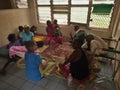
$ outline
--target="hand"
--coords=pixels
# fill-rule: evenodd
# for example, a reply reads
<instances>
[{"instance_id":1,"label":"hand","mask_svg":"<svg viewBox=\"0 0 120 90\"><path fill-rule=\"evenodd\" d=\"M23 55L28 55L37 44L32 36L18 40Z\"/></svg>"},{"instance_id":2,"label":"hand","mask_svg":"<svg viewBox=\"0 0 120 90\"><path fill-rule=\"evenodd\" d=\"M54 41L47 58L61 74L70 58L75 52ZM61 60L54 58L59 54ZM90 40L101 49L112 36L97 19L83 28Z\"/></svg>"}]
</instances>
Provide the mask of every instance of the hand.
<instances>
[{"instance_id":1,"label":"hand","mask_svg":"<svg viewBox=\"0 0 120 90\"><path fill-rule=\"evenodd\" d=\"M45 69L47 65L45 65L41 64L40 67L43 71Z\"/></svg>"},{"instance_id":2,"label":"hand","mask_svg":"<svg viewBox=\"0 0 120 90\"><path fill-rule=\"evenodd\" d=\"M72 36L72 32L70 32L69 35Z\"/></svg>"}]
</instances>

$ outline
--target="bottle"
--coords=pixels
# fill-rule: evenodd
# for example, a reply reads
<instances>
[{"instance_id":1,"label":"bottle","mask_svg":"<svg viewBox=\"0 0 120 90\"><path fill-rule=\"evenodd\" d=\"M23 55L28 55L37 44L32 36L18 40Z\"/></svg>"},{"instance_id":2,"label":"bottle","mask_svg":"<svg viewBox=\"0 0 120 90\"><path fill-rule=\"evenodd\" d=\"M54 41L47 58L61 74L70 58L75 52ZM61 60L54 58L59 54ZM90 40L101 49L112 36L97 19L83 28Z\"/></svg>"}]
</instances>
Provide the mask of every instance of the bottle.
<instances>
[{"instance_id":1,"label":"bottle","mask_svg":"<svg viewBox=\"0 0 120 90\"><path fill-rule=\"evenodd\" d=\"M72 79L71 73L70 73L67 79L67 83L69 87L71 83L73 78Z\"/></svg>"}]
</instances>

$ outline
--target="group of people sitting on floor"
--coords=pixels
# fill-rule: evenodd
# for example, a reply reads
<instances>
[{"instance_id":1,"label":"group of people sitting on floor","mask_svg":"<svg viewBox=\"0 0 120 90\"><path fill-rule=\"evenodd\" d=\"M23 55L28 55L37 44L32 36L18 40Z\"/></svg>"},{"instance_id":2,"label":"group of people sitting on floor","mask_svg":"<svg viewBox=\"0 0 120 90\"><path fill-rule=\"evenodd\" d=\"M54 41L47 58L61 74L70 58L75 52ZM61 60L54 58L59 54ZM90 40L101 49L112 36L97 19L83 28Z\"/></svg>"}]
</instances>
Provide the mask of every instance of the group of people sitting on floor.
<instances>
[{"instance_id":1,"label":"group of people sitting on floor","mask_svg":"<svg viewBox=\"0 0 120 90\"><path fill-rule=\"evenodd\" d=\"M60 28L58 24L56 18L53 22L53 23L49 20L48 19L46 23L47 25L46 29L47 37L45 43L49 44L50 45L57 43L62 43L62 39L63 39L61 31L60 33Z\"/></svg>"},{"instance_id":2,"label":"group of people sitting on floor","mask_svg":"<svg viewBox=\"0 0 120 90\"><path fill-rule=\"evenodd\" d=\"M74 81L82 82L83 81L89 78L90 73L89 68L89 66L88 59L83 48L91 52L92 54L96 50L96 53L97 55L106 53L99 49L97 51L96 48L108 48L108 45L99 37L93 34L87 34L84 30L80 30L78 25L75 25L74 27L75 33L72 37L72 35L70 32L70 36L72 40L71 44L74 50L70 56L65 58L65 62L61 64L59 64L59 68L61 69L61 73L67 78L70 74L71 75ZM23 26L25 27L19 26L19 31L18 38L17 40L15 34L10 34L8 35L8 39L10 42L7 46L7 48L11 48L13 46L18 46L23 45L25 46L27 50L24 57L25 61L26 73L28 78L33 81L38 81L42 79L42 77L41 73L39 69L39 66L43 69L47 66L42 64L42 60L39 54L35 52L38 48L36 43L33 40L34 34L36 34L36 27L34 26L30 28L28 25ZM60 32L60 28L58 24L57 25L57 20L54 20L52 24L50 20L48 20L46 29L47 35L45 42L45 44L49 44L50 45L58 43L62 44L62 38L63 40L62 33ZM65 66L67 65L70 67L66 70ZM82 90L78 88L77 90Z\"/></svg>"}]
</instances>

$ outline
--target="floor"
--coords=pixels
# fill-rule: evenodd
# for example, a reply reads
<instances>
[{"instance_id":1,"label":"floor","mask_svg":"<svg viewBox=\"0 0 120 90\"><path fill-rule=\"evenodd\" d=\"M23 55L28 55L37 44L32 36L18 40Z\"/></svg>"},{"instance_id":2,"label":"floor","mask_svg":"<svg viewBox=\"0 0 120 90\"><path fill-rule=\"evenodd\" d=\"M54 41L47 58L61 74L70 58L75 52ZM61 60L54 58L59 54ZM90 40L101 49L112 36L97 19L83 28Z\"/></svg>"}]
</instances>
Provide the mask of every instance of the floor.
<instances>
[{"instance_id":1,"label":"floor","mask_svg":"<svg viewBox=\"0 0 120 90\"><path fill-rule=\"evenodd\" d=\"M78 84L74 83L73 82L69 88L68 89L67 82L68 81L59 78L53 75L48 76L42 79L41 81L37 82L33 82L28 80L25 74L25 69L23 68L19 68L15 67L15 64L13 63L11 63L7 69L7 74L5 76L1 75L0 76L0 90L76 90L76 88ZM112 76L110 72L110 68L107 67L105 68L103 64L104 69L103 67L102 69L101 67L101 73L103 74L107 73L108 75L101 80L97 80L96 83L94 82L87 83L86 86L85 90L116 90L114 86L114 84L111 80L107 79L107 78ZM3 65L7 60L5 58L1 58L0 56L0 69L1 69ZM99 89L95 89L95 87L99 87ZM109 65L108 63L107 65L105 65L106 66L108 65L109 66Z\"/></svg>"}]
</instances>

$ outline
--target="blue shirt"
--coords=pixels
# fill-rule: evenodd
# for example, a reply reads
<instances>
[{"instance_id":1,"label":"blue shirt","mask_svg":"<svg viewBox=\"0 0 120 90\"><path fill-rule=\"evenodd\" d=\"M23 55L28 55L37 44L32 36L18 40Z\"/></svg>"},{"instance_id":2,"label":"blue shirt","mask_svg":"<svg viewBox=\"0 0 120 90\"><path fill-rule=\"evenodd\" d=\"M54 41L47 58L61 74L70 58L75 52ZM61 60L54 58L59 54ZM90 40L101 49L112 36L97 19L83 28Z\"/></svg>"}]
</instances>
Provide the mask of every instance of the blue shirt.
<instances>
[{"instance_id":1,"label":"blue shirt","mask_svg":"<svg viewBox=\"0 0 120 90\"><path fill-rule=\"evenodd\" d=\"M41 78L41 74L39 70L39 66L40 66L42 60L40 56L35 54L34 52L26 52L25 57L26 73L28 78L33 81L39 81Z\"/></svg>"},{"instance_id":2,"label":"blue shirt","mask_svg":"<svg viewBox=\"0 0 120 90\"><path fill-rule=\"evenodd\" d=\"M22 32L20 38L21 36L23 43L24 41L28 41L32 40L32 39L34 35L31 31L29 35L28 35L24 32Z\"/></svg>"}]
</instances>

